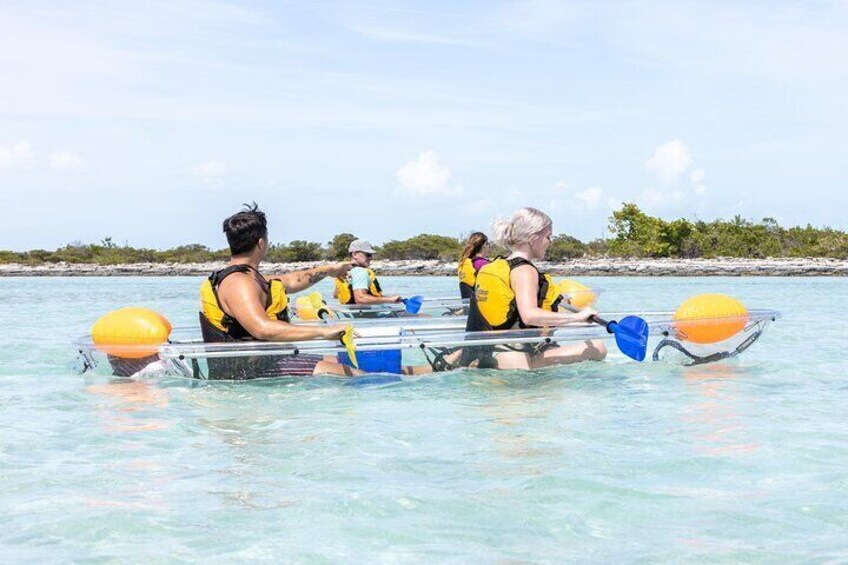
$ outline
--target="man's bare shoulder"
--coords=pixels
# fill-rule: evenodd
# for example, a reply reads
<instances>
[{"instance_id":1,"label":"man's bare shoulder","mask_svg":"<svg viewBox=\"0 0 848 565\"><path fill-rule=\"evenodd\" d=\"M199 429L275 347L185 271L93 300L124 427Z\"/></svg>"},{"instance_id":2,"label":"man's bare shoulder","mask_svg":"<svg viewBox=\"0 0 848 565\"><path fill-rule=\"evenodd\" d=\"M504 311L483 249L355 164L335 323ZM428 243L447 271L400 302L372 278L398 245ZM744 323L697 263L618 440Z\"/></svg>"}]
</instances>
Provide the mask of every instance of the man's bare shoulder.
<instances>
[{"instance_id":1,"label":"man's bare shoulder","mask_svg":"<svg viewBox=\"0 0 848 565\"><path fill-rule=\"evenodd\" d=\"M251 272L234 272L219 283L218 290L219 294L228 294L238 292L243 292L246 290L253 290L258 294L260 290L259 286L257 285L256 274Z\"/></svg>"}]
</instances>

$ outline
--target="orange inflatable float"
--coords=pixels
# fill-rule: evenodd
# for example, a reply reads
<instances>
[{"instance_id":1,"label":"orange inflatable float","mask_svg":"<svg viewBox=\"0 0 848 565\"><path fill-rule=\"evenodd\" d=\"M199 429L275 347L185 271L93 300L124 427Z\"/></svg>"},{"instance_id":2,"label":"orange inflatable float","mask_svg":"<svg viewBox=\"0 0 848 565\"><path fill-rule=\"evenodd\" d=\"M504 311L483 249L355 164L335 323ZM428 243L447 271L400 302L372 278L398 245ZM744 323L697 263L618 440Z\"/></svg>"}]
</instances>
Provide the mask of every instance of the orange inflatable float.
<instances>
[{"instance_id":1,"label":"orange inflatable float","mask_svg":"<svg viewBox=\"0 0 848 565\"><path fill-rule=\"evenodd\" d=\"M708 344L720 342L734 336L745 327L749 319L748 311L743 304L737 300L724 294L700 294L685 301L674 314L673 320L680 339L697 344Z\"/></svg>"}]
</instances>

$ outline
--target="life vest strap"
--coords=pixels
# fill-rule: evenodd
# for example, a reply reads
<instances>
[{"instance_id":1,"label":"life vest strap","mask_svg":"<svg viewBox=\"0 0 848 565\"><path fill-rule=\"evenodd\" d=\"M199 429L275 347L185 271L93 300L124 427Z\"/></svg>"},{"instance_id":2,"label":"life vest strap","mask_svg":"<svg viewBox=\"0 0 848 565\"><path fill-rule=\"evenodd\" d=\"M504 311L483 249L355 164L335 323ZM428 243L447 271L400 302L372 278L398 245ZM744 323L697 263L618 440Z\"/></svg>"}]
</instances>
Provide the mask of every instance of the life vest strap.
<instances>
[{"instance_id":1,"label":"life vest strap","mask_svg":"<svg viewBox=\"0 0 848 565\"><path fill-rule=\"evenodd\" d=\"M204 317L212 325L220 323L220 330L237 339L251 339L252 337L238 322L234 317L229 315L223 310L218 292L220 284L230 275L237 272L246 273L253 273L255 280L259 283L266 295L264 308L270 318L275 320L288 321L288 300L282 283L278 280L267 281L257 269L250 265L241 264L228 266L220 270L212 272L208 278L208 286L204 283L207 290L201 290L201 296L204 306ZM210 290L214 303L210 301L209 294ZM213 309L211 313L207 311L207 306ZM221 322L212 322L219 318Z\"/></svg>"}]
</instances>

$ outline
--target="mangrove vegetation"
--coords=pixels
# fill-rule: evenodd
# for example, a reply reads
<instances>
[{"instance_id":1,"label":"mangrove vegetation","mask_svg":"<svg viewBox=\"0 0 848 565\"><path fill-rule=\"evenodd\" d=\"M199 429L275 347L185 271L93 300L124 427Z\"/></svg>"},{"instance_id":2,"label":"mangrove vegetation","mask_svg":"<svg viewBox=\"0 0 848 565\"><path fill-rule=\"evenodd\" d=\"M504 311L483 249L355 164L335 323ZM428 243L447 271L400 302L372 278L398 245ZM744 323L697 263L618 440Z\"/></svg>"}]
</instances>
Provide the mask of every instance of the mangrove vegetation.
<instances>
[{"instance_id":1,"label":"mangrove vegetation","mask_svg":"<svg viewBox=\"0 0 848 565\"><path fill-rule=\"evenodd\" d=\"M648 215L633 204L627 203L609 217L609 237L586 242L566 234L555 235L547 259L554 261L593 257L664 258L746 258L807 257L848 259L848 233L827 227L781 227L772 217L756 221L736 216L732 219L707 221L686 219L666 220ZM53 251L38 249L20 252L0 250L0 263L20 263L30 265L65 262L108 265L134 263L197 263L226 260L229 256L227 249L212 250L201 244L184 245L164 250L141 248L116 244L109 236L95 244L72 243ZM433 234L420 234L404 240L390 240L378 247L378 257L393 260L456 260L463 247L464 238ZM273 262L308 262L343 259L347 254L347 247L356 236L350 233L340 233L324 244L300 240L271 245L267 260ZM494 245L489 255L504 253Z\"/></svg>"}]
</instances>

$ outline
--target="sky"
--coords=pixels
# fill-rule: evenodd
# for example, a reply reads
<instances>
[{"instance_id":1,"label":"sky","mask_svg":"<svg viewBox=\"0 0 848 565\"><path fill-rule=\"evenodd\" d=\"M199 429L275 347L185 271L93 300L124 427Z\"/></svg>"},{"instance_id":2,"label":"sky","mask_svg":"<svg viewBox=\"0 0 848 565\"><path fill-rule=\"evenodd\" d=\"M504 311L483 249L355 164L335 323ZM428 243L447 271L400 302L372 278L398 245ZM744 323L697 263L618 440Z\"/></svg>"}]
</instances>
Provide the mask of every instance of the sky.
<instances>
[{"instance_id":1,"label":"sky","mask_svg":"<svg viewBox=\"0 0 848 565\"><path fill-rule=\"evenodd\" d=\"M272 243L302 239L323 242L346 231L377 243L427 233L461 236L475 230L490 231L492 221L524 206L536 206L552 215L555 231L588 240L604 235L611 212L627 201L663 218L775 217L781 224L848 228L845 168L848 157L848 2L793 1L485 2L322 1L103 1L73 2L0 0L0 249L25 250L112 238L117 243L160 248L192 243L224 248L221 221L253 200L268 214Z\"/></svg>"}]
</instances>

